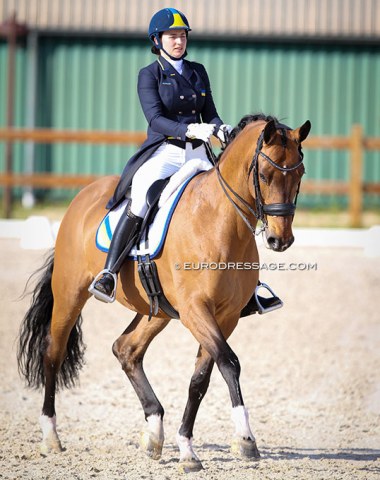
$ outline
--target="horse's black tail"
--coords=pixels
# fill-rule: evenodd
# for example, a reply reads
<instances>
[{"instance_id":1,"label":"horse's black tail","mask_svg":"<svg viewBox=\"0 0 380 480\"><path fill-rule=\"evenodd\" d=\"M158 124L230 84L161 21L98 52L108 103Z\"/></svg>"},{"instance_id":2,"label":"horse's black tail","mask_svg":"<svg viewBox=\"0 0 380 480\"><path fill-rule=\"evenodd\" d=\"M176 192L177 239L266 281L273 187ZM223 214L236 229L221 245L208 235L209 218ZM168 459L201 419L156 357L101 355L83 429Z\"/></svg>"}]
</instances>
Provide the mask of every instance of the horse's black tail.
<instances>
[{"instance_id":1,"label":"horse's black tail","mask_svg":"<svg viewBox=\"0 0 380 480\"><path fill-rule=\"evenodd\" d=\"M28 387L37 388L45 386L45 380L43 360L47 345L47 338L51 321L54 300L52 291L51 282L54 263L54 250L46 260L43 266L36 271L29 279L28 284L33 276L41 273L33 293L31 305L24 318L20 328L17 357L20 374L25 377ZM75 325L71 331L67 346L67 353L56 379L56 387L73 387L83 364L83 358L85 347L83 343L81 326L82 318L80 314Z\"/></svg>"}]
</instances>

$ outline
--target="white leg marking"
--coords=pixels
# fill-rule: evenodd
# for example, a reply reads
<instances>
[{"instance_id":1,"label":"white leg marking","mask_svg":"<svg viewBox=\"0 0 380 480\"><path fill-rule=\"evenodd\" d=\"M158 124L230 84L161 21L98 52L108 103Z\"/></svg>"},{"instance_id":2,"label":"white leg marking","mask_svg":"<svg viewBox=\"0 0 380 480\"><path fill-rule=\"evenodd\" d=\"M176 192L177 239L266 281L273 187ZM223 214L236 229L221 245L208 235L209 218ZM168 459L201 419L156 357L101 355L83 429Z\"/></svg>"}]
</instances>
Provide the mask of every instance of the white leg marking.
<instances>
[{"instance_id":1,"label":"white leg marking","mask_svg":"<svg viewBox=\"0 0 380 480\"><path fill-rule=\"evenodd\" d=\"M232 414L231 416L235 426L235 431L236 435L242 438L247 439L255 440L254 436L251 431L249 423L249 415L247 409L243 406L240 406L232 408Z\"/></svg>"},{"instance_id":2,"label":"white leg marking","mask_svg":"<svg viewBox=\"0 0 380 480\"><path fill-rule=\"evenodd\" d=\"M141 447L146 454L153 459L157 460L161 457L164 439L163 421L160 415L150 415L147 419L147 425L141 433L140 442Z\"/></svg>"},{"instance_id":3,"label":"white leg marking","mask_svg":"<svg viewBox=\"0 0 380 480\"><path fill-rule=\"evenodd\" d=\"M47 454L53 451L57 452L62 451L62 447L57 433L56 426L56 416L50 417L44 415L40 415L39 422L42 430L43 438L40 450L42 454Z\"/></svg>"},{"instance_id":4,"label":"white leg marking","mask_svg":"<svg viewBox=\"0 0 380 480\"><path fill-rule=\"evenodd\" d=\"M39 421L42 431L44 440L45 439L49 437L53 434L53 435L57 435L56 426L56 416L54 415L53 417L49 417L45 415L41 415L39 419Z\"/></svg>"},{"instance_id":5,"label":"white leg marking","mask_svg":"<svg viewBox=\"0 0 380 480\"><path fill-rule=\"evenodd\" d=\"M188 438L177 433L176 438L177 443L180 451L180 461L185 461L196 460L194 461L200 462L199 458L197 456L194 452L192 446L192 438Z\"/></svg>"},{"instance_id":6,"label":"white leg marking","mask_svg":"<svg viewBox=\"0 0 380 480\"><path fill-rule=\"evenodd\" d=\"M148 427L150 432L159 442L163 443L164 439L164 436L163 421L160 415L150 415L147 419Z\"/></svg>"}]
</instances>

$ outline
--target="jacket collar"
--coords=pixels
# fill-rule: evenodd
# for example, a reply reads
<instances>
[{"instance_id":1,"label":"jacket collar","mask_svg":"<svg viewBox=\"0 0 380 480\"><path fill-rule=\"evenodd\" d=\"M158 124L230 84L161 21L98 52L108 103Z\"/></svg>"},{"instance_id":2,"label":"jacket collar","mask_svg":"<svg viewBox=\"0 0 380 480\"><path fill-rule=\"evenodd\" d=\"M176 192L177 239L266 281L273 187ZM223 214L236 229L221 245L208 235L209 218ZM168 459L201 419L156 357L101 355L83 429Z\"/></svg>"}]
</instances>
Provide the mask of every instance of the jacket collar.
<instances>
[{"instance_id":1,"label":"jacket collar","mask_svg":"<svg viewBox=\"0 0 380 480\"><path fill-rule=\"evenodd\" d=\"M184 60L183 65L182 75L187 81L191 83L190 80L194 72L194 70L191 66L191 65L188 61Z\"/></svg>"},{"instance_id":2,"label":"jacket collar","mask_svg":"<svg viewBox=\"0 0 380 480\"><path fill-rule=\"evenodd\" d=\"M164 73L169 76L169 75L174 73L177 74L179 73L175 70L175 69L164 57L160 56L156 59Z\"/></svg>"},{"instance_id":3,"label":"jacket collar","mask_svg":"<svg viewBox=\"0 0 380 480\"><path fill-rule=\"evenodd\" d=\"M183 66L182 75L179 74L176 70L164 57L160 56L157 59L157 60L162 69L165 74L169 76L174 74L181 78L181 76L184 78L189 82L194 71L189 62L185 60L183 62Z\"/></svg>"}]
</instances>

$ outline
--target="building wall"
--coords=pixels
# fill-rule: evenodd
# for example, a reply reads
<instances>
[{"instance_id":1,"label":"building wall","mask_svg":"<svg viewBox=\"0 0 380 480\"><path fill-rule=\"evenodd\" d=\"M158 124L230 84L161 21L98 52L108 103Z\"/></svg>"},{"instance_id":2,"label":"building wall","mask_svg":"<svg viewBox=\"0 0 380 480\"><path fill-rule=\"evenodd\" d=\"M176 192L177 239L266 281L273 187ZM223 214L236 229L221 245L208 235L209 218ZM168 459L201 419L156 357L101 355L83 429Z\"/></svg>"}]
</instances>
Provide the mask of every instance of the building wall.
<instances>
[{"instance_id":1,"label":"building wall","mask_svg":"<svg viewBox=\"0 0 380 480\"><path fill-rule=\"evenodd\" d=\"M169 5L184 12L193 28L193 35L227 35L237 37L263 37L315 38L354 38L370 40L380 37L380 0L206 0L170 0ZM25 22L32 30L74 32L72 31L123 34L145 34L151 17L157 11L168 6L168 2L164 0L2 0L0 4L0 18L7 18L15 11L20 22Z\"/></svg>"},{"instance_id":2,"label":"building wall","mask_svg":"<svg viewBox=\"0 0 380 480\"><path fill-rule=\"evenodd\" d=\"M354 123L362 123L366 136L378 136L380 121L380 52L375 45L313 44L246 42L192 41L189 47L189 60L194 59L206 65L212 82L214 98L220 114L226 123L236 124L244 114L260 111L274 115L292 127L297 127L307 119L311 119L313 135L348 135ZM61 129L146 130L146 122L141 111L136 92L137 75L140 68L154 60L146 40L133 39L42 36L39 41L37 113L37 126ZM57 173L88 173L103 174L120 172L127 160L137 148L131 146L117 146L58 144L46 146L38 146L36 150L36 170L47 169ZM307 151L305 161L308 179L348 179L348 153L336 151ZM25 49L19 48L17 60L16 126L25 125L25 95L27 81ZM373 181L380 181L380 151L365 154L365 179ZM346 200L332 196L300 196L300 203L306 205L344 204ZM6 51L6 44L0 44L0 104L4 106ZM24 146L18 145L15 150L16 166L20 168ZM379 199L367 198L366 205L380 205ZM0 108L0 124L4 124L4 108Z\"/></svg>"}]
</instances>

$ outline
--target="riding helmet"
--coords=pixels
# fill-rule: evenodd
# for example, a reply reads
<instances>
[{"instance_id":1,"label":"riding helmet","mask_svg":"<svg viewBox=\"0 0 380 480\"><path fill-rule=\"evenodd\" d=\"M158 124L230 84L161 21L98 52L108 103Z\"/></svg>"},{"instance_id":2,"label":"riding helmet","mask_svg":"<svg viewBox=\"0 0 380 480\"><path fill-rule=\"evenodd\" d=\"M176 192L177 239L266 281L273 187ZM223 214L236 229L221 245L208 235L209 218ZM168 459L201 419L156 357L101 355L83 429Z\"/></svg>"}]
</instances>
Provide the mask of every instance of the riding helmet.
<instances>
[{"instance_id":1,"label":"riding helmet","mask_svg":"<svg viewBox=\"0 0 380 480\"><path fill-rule=\"evenodd\" d=\"M173 8L164 8L153 15L149 25L148 33L149 37L153 44L152 51L154 53L158 53L157 50L162 48L162 44L160 38L160 34L166 31L171 30L185 30L187 34L191 29L189 25L188 21L184 14L178 10ZM158 45L154 42L155 37L157 39Z\"/></svg>"}]
</instances>

